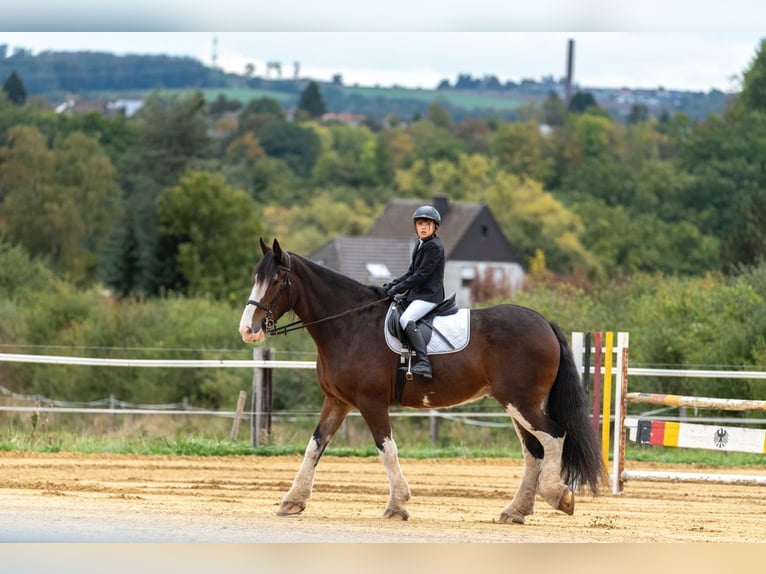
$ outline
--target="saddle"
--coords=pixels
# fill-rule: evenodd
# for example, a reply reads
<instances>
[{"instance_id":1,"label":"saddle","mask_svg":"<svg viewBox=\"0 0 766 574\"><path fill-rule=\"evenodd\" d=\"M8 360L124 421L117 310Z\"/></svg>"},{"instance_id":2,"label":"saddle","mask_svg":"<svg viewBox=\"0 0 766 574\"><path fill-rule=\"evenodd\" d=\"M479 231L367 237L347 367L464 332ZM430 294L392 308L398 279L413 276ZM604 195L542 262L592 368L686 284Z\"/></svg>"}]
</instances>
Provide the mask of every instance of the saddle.
<instances>
[{"instance_id":1,"label":"saddle","mask_svg":"<svg viewBox=\"0 0 766 574\"><path fill-rule=\"evenodd\" d=\"M461 309L457 306L454 293L444 300L417 322L418 328L423 334L427 345L428 354L449 353L459 351L467 345L470 335L469 309ZM386 342L391 350L396 353L401 354L408 352L407 337L401 327L399 319L405 307L402 299L395 298L389 307L384 326Z\"/></svg>"}]
</instances>

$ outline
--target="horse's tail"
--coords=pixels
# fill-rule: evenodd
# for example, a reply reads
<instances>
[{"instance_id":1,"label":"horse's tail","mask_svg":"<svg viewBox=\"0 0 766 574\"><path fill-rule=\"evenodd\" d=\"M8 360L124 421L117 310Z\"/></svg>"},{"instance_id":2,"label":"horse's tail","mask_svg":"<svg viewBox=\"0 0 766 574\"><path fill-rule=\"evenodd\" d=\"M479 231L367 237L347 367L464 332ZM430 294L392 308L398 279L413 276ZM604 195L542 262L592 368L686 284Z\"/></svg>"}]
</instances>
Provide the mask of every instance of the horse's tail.
<instances>
[{"instance_id":1,"label":"horse's tail","mask_svg":"<svg viewBox=\"0 0 766 574\"><path fill-rule=\"evenodd\" d=\"M548 399L547 408L549 416L565 430L566 436L563 447L561 478L574 490L580 485L588 485L593 495L598 495L601 479L607 474L601 455L599 441L591 423L587 400L574 359L572 351L563 332L555 323L549 322L559 342L561 354L559 369Z\"/></svg>"}]
</instances>

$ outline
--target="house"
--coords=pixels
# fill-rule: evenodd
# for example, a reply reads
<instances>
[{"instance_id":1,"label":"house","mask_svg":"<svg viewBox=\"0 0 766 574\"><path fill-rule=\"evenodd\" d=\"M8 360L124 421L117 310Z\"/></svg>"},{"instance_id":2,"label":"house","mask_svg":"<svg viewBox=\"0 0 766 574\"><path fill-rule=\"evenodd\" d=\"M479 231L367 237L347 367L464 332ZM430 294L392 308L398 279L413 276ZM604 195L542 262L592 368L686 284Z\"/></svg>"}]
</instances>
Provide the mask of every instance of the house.
<instances>
[{"instance_id":1,"label":"house","mask_svg":"<svg viewBox=\"0 0 766 574\"><path fill-rule=\"evenodd\" d=\"M339 236L330 240L310 255L309 259L352 278L364 284L370 284L381 285L404 273L408 268L411 251L411 243L409 239L389 239L376 237L360 236L351 237L345 236Z\"/></svg>"},{"instance_id":2,"label":"house","mask_svg":"<svg viewBox=\"0 0 766 574\"><path fill-rule=\"evenodd\" d=\"M515 250L508 241L488 207L484 203L464 202L451 202L447 197L437 197L432 200L393 199L389 202L365 237L336 237L310 255L311 259L367 284L381 284L406 272L409 265L412 250L417 240L412 223L412 215L419 205L431 204L441 213L442 221L438 233L444 245L446 258L445 275L445 293L455 293L459 306L470 307L472 303L471 283L478 280L487 281L513 292L522 286L524 273Z\"/></svg>"}]
</instances>

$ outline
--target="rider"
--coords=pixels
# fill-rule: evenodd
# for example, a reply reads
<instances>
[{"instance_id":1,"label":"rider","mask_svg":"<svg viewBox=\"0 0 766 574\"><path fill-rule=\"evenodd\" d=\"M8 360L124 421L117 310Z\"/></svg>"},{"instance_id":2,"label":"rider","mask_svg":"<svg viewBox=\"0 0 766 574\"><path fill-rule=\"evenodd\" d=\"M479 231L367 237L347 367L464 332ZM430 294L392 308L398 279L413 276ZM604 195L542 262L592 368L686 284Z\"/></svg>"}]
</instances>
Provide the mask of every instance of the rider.
<instances>
[{"instance_id":1,"label":"rider","mask_svg":"<svg viewBox=\"0 0 766 574\"><path fill-rule=\"evenodd\" d=\"M431 365L428 358L426 349L427 345L422 332L417 328L417 321L434 308L444 299L444 279L445 255L442 243L436 232L441 222L441 216L434 207L425 205L416 209L412 217L419 242L413 251L411 263L407 272L384 286L391 297L406 291L405 301L407 305L400 318L400 323L410 342L412 348L417 356L417 361L410 371L416 374L420 374L427 378L432 378Z\"/></svg>"}]
</instances>

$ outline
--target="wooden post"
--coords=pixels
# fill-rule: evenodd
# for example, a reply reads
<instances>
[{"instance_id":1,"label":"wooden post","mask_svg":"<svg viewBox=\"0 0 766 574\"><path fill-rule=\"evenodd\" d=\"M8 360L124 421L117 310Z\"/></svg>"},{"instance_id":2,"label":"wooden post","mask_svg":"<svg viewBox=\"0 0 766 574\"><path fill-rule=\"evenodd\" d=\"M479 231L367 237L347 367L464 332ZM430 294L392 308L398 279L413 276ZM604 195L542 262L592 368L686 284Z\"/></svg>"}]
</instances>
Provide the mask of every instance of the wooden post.
<instances>
[{"instance_id":1,"label":"wooden post","mask_svg":"<svg viewBox=\"0 0 766 574\"><path fill-rule=\"evenodd\" d=\"M432 445L436 446L438 443L439 416L437 410L432 410L429 418L430 426L430 438Z\"/></svg>"},{"instance_id":2,"label":"wooden post","mask_svg":"<svg viewBox=\"0 0 766 574\"><path fill-rule=\"evenodd\" d=\"M272 370L256 366L253 373L251 413L251 444L256 447L261 445L261 431L269 434L271 430L272 378ZM269 360L273 359L274 349L257 347L253 351L253 360Z\"/></svg>"},{"instance_id":3,"label":"wooden post","mask_svg":"<svg viewBox=\"0 0 766 574\"><path fill-rule=\"evenodd\" d=\"M262 410L262 395L264 369L261 367L255 367L253 371L251 407L251 444L256 447L260 445L260 434ZM256 346L253 350L253 360L263 360L263 348Z\"/></svg>"},{"instance_id":4,"label":"wooden post","mask_svg":"<svg viewBox=\"0 0 766 574\"><path fill-rule=\"evenodd\" d=\"M618 450L614 455L616 462L615 480L613 486L613 494L621 494L624 489L624 484L623 477L626 442L625 420L627 408L628 372L628 368L629 348L626 346L622 348L621 404L619 406L618 414L615 419L615 432L619 434ZM618 408L617 403L614 409Z\"/></svg>"},{"instance_id":5,"label":"wooden post","mask_svg":"<svg viewBox=\"0 0 766 574\"><path fill-rule=\"evenodd\" d=\"M267 437L270 436L272 428L272 395L273 369L265 369L263 380L263 397L261 402L261 406L263 413L261 420L261 430ZM269 361L274 359L275 351L273 348L265 348L263 356L265 360Z\"/></svg>"},{"instance_id":6,"label":"wooden post","mask_svg":"<svg viewBox=\"0 0 766 574\"><path fill-rule=\"evenodd\" d=\"M246 401L247 392L240 390L237 403L236 410L232 427L230 436L230 440L235 441L238 437L240 425Z\"/></svg>"}]
</instances>

